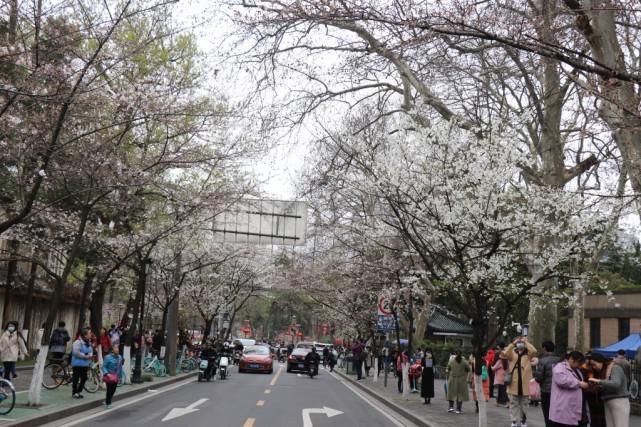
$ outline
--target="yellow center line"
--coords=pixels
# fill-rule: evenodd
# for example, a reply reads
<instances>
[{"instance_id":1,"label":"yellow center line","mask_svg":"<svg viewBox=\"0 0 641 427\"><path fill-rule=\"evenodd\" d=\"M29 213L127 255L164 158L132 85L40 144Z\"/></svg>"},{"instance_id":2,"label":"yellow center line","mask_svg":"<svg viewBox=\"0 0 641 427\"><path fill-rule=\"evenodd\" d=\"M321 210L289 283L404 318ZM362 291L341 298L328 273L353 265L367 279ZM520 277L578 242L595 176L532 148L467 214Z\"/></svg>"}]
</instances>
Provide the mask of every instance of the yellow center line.
<instances>
[{"instance_id":1,"label":"yellow center line","mask_svg":"<svg viewBox=\"0 0 641 427\"><path fill-rule=\"evenodd\" d=\"M255 418L248 418L245 422L243 426L244 427L253 427L255 422Z\"/></svg>"},{"instance_id":2,"label":"yellow center line","mask_svg":"<svg viewBox=\"0 0 641 427\"><path fill-rule=\"evenodd\" d=\"M264 406L265 402L264 400L259 400L256 405L256 406L260 407Z\"/></svg>"},{"instance_id":3,"label":"yellow center line","mask_svg":"<svg viewBox=\"0 0 641 427\"><path fill-rule=\"evenodd\" d=\"M270 383L270 386L274 386L276 383L283 369L283 367L280 367L276 374L275 373L274 377Z\"/></svg>"},{"instance_id":4,"label":"yellow center line","mask_svg":"<svg viewBox=\"0 0 641 427\"><path fill-rule=\"evenodd\" d=\"M266 389L264 392L264 394L270 394L271 392L271 390L270 389Z\"/></svg>"}]
</instances>

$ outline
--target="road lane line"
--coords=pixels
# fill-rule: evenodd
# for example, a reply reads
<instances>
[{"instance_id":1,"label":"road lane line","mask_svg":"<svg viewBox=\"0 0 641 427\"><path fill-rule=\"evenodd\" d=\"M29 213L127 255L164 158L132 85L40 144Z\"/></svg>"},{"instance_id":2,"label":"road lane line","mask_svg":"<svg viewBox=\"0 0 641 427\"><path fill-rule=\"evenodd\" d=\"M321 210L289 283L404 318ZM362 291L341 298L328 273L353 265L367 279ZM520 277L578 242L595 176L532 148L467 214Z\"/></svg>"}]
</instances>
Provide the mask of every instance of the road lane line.
<instances>
[{"instance_id":1,"label":"road lane line","mask_svg":"<svg viewBox=\"0 0 641 427\"><path fill-rule=\"evenodd\" d=\"M121 403L117 402L116 401L114 409L103 410L79 419L74 420L61 426L62 427L69 427L77 425L109 413L112 413L119 409L139 402L158 395L182 387L197 380L194 378L156 391L155 393L146 393L138 398L132 398Z\"/></svg>"},{"instance_id":2,"label":"road lane line","mask_svg":"<svg viewBox=\"0 0 641 427\"><path fill-rule=\"evenodd\" d=\"M347 383L347 381L342 379L335 374L331 372L329 372L337 381L341 383L347 388L379 412L393 423L397 427L406 427L406 424L402 423L391 415L378 406L369 398L363 394L351 385Z\"/></svg>"},{"instance_id":3,"label":"road lane line","mask_svg":"<svg viewBox=\"0 0 641 427\"><path fill-rule=\"evenodd\" d=\"M269 394L271 393L271 389L266 389L264 392L264 394Z\"/></svg>"},{"instance_id":4,"label":"road lane line","mask_svg":"<svg viewBox=\"0 0 641 427\"><path fill-rule=\"evenodd\" d=\"M243 426L244 427L253 427L255 422L255 418L248 418L245 422Z\"/></svg>"},{"instance_id":5,"label":"road lane line","mask_svg":"<svg viewBox=\"0 0 641 427\"><path fill-rule=\"evenodd\" d=\"M265 402L264 400L259 400L256 405L256 406L260 407L264 406Z\"/></svg>"},{"instance_id":6,"label":"road lane line","mask_svg":"<svg viewBox=\"0 0 641 427\"><path fill-rule=\"evenodd\" d=\"M270 383L270 386L274 386L276 383L279 377L283 370L283 367L281 366Z\"/></svg>"}]
</instances>

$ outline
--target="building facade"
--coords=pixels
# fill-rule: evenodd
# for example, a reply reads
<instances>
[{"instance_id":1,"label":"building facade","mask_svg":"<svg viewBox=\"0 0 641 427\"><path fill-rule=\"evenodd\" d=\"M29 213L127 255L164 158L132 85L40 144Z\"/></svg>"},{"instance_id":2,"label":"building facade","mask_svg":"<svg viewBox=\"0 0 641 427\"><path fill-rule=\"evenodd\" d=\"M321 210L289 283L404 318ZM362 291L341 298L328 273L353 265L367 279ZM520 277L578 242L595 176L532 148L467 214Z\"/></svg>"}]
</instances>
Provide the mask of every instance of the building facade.
<instances>
[{"instance_id":1,"label":"building facade","mask_svg":"<svg viewBox=\"0 0 641 427\"><path fill-rule=\"evenodd\" d=\"M637 291L629 291L613 294L610 298L606 295L589 295L585 297L585 306L583 324L584 341L589 349L610 345L634 333L641 333L641 290ZM576 345L575 323L572 319L572 312L568 324L568 346L573 349Z\"/></svg>"}]
</instances>

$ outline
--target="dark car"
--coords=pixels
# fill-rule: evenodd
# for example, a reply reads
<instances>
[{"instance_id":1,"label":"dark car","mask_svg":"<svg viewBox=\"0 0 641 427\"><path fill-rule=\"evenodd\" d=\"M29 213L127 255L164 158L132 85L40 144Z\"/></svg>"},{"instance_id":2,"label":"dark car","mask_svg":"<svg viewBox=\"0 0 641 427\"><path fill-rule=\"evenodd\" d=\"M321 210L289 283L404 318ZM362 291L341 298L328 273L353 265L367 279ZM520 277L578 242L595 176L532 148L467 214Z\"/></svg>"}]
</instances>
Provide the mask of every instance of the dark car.
<instances>
[{"instance_id":1,"label":"dark car","mask_svg":"<svg viewBox=\"0 0 641 427\"><path fill-rule=\"evenodd\" d=\"M300 372L307 372L307 368L305 364L305 356L312 350L309 348L295 348L287 360L287 372L299 371Z\"/></svg>"}]
</instances>

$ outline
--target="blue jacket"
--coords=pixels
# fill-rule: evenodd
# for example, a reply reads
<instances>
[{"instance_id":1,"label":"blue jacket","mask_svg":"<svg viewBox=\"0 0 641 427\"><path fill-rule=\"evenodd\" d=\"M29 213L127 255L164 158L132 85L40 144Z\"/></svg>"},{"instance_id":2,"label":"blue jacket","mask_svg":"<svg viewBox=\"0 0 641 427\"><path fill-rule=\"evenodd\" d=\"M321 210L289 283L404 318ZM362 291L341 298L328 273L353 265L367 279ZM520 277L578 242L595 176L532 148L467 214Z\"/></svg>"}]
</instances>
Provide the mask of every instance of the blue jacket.
<instances>
[{"instance_id":1,"label":"blue jacket","mask_svg":"<svg viewBox=\"0 0 641 427\"><path fill-rule=\"evenodd\" d=\"M91 366L92 361L93 357L93 351L90 343L86 343L82 338L78 338L73 344L72 349L72 354L71 367L87 367Z\"/></svg>"},{"instance_id":2,"label":"blue jacket","mask_svg":"<svg viewBox=\"0 0 641 427\"><path fill-rule=\"evenodd\" d=\"M122 375L122 359L120 355L115 355L110 353L104 358L103 362L102 371L103 375L110 373L117 373L119 379Z\"/></svg>"}]
</instances>

